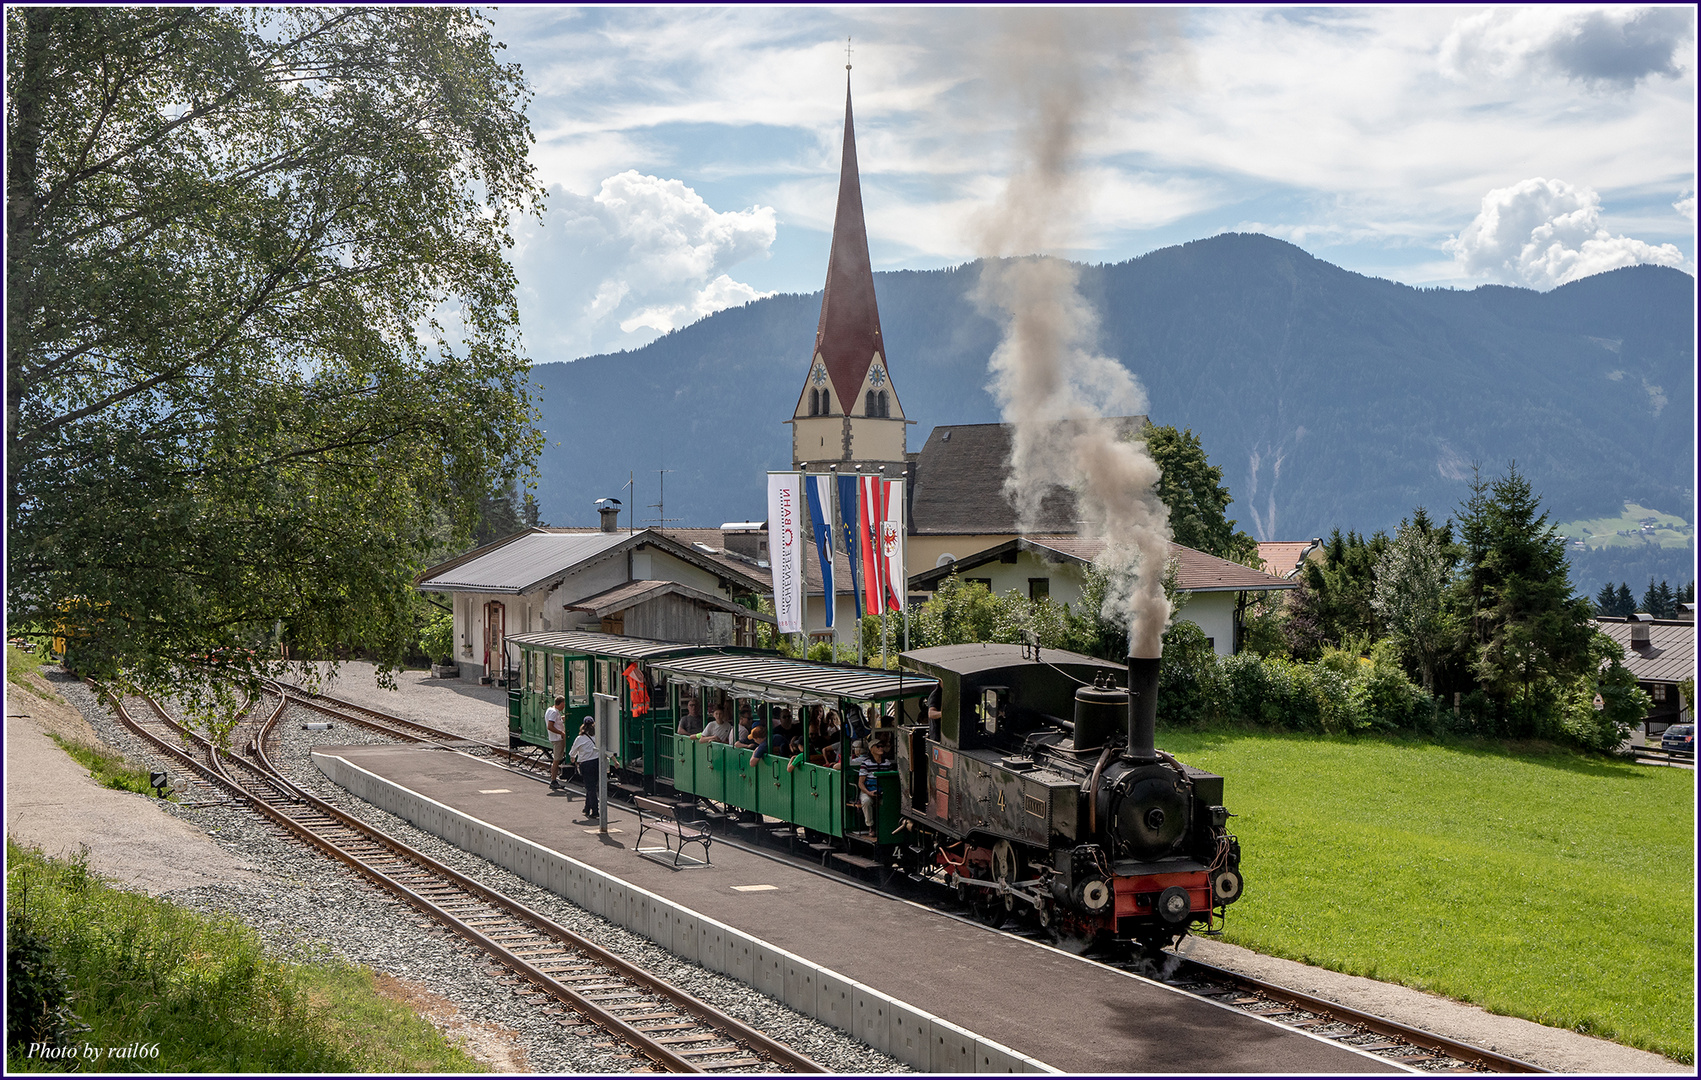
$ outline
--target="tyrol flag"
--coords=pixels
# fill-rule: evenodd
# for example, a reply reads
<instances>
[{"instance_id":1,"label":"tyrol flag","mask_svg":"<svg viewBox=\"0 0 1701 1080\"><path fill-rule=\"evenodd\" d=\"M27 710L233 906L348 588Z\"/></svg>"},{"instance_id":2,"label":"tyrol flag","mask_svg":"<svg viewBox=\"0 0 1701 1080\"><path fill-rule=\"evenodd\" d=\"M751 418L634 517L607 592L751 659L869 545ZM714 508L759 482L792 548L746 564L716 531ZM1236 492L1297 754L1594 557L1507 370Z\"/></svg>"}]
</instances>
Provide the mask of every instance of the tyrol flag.
<instances>
[{"instance_id":1,"label":"tyrol flag","mask_svg":"<svg viewBox=\"0 0 1701 1080\"><path fill-rule=\"evenodd\" d=\"M851 573L851 588L858 622L863 617L862 574L859 539L862 533L858 508L858 477L851 475L838 475L838 491L839 513L845 552Z\"/></svg>"},{"instance_id":2,"label":"tyrol flag","mask_svg":"<svg viewBox=\"0 0 1701 1080\"><path fill-rule=\"evenodd\" d=\"M830 630L835 624L835 586L832 517L832 477L827 474L805 474L804 479L808 508L813 530L824 589L825 623Z\"/></svg>"},{"instance_id":3,"label":"tyrol flag","mask_svg":"<svg viewBox=\"0 0 1701 1080\"><path fill-rule=\"evenodd\" d=\"M858 477L858 536L862 574L861 591L866 611L874 615L903 609L907 592L907 580L905 575L903 514L904 496L902 480L885 480L876 476Z\"/></svg>"},{"instance_id":4,"label":"tyrol flag","mask_svg":"<svg viewBox=\"0 0 1701 1080\"><path fill-rule=\"evenodd\" d=\"M795 472L769 472L768 517L770 562L773 582L776 622L781 633L799 633L803 627L803 543L799 483L800 475Z\"/></svg>"}]
</instances>

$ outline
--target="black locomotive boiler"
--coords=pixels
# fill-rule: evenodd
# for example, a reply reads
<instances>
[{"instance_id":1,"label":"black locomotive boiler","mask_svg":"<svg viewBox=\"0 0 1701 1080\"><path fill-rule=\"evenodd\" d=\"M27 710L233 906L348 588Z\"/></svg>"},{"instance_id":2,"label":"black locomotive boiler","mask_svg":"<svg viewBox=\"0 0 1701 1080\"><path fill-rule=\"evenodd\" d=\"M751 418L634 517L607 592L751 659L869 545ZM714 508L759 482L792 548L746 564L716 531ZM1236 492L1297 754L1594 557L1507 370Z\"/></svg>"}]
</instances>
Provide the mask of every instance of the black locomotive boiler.
<instances>
[{"instance_id":1,"label":"black locomotive boiler","mask_svg":"<svg viewBox=\"0 0 1701 1080\"><path fill-rule=\"evenodd\" d=\"M1025 912L1069 943L1117 939L1152 949L1174 942L1196 924L1210 929L1242 892L1239 843L1228 831L1222 777L1186 765L1154 746L1158 659L1130 658L1127 668L1082 655L1015 645L965 644L905 652L903 666L939 679L937 718L925 711L898 732L898 767L904 814L916 839L908 853L918 863L931 863L991 923Z\"/></svg>"}]
</instances>

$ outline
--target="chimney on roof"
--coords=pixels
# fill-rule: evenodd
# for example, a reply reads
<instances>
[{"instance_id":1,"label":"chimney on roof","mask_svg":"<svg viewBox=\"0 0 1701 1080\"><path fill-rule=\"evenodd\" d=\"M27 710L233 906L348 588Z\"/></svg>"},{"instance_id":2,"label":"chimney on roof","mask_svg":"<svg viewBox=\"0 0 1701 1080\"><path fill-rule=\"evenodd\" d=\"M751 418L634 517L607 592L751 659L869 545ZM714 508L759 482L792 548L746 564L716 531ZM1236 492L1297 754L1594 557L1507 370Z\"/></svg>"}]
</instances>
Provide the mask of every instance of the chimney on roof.
<instances>
[{"instance_id":1,"label":"chimney on roof","mask_svg":"<svg viewBox=\"0 0 1701 1080\"><path fill-rule=\"evenodd\" d=\"M600 519L600 530L605 533L614 533L618 531L618 518L622 505L620 500L609 498L597 500Z\"/></svg>"},{"instance_id":2,"label":"chimney on roof","mask_svg":"<svg viewBox=\"0 0 1701 1080\"><path fill-rule=\"evenodd\" d=\"M1654 617L1646 613L1636 613L1630 620L1631 647L1642 649L1651 648L1650 627Z\"/></svg>"}]
</instances>

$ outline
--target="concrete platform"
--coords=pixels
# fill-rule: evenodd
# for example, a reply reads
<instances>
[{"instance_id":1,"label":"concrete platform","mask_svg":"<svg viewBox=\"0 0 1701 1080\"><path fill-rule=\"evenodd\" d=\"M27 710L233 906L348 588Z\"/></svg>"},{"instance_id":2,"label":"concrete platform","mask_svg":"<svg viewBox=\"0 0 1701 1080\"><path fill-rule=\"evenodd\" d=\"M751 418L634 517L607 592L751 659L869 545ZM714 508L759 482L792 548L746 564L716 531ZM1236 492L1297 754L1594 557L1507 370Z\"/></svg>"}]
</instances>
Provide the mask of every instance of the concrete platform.
<instances>
[{"instance_id":1,"label":"concrete platform","mask_svg":"<svg viewBox=\"0 0 1701 1080\"><path fill-rule=\"evenodd\" d=\"M317 749L313 761L334 781L376 805L639 933L697 963L741 978L795 1008L850 1032L918 1069L935 1072L1204 1073L1310 1074L1414 1071L1322 1039L1179 993L1161 984L942 915L919 905L855 889L800 868L716 844L710 867L674 870L636 853L637 818L622 807L608 811L609 835L580 819L581 797L549 793L545 785L488 761L452 750L386 746L348 746Z\"/></svg>"}]
</instances>

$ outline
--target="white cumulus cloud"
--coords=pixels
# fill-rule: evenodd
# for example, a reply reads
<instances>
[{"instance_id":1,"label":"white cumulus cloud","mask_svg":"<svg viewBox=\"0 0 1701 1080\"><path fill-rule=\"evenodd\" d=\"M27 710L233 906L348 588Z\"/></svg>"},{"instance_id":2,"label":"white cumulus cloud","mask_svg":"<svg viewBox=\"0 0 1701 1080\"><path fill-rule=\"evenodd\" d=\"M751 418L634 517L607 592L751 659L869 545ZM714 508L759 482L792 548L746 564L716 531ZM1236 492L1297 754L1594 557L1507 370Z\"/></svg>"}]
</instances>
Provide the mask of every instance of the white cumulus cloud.
<instances>
[{"instance_id":1,"label":"white cumulus cloud","mask_svg":"<svg viewBox=\"0 0 1701 1080\"><path fill-rule=\"evenodd\" d=\"M1693 224L1696 220L1696 195L1693 191L1672 204L1674 209Z\"/></svg>"},{"instance_id":2,"label":"white cumulus cloud","mask_svg":"<svg viewBox=\"0 0 1701 1080\"><path fill-rule=\"evenodd\" d=\"M772 207L758 206L736 211L717 211L683 181L652 176L629 170L604 179L595 196L583 196L558 186L551 190L546 220L517 226L516 270L521 280L520 303L529 352L535 361L559 360L637 346L722 309L769 295L734 279L728 271L747 259L769 256L776 237L776 214Z\"/></svg>"},{"instance_id":3,"label":"white cumulus cloud","mask_svg":"<svg viewBox=\"0 0 1701 1080\"><path fill-rule=\"evenodd\" d=\"M1480 213L1462 233L1443 244L1465 276L1494 278L1543 290L1614 268L1645 263L1687 268L1684 254L1673 244L1652 245L1627 236L1613 236L1600 222L1600 197L1594 190L1540 177L1490 191L1482 200Z\"/></svg>"}]
</instances>

